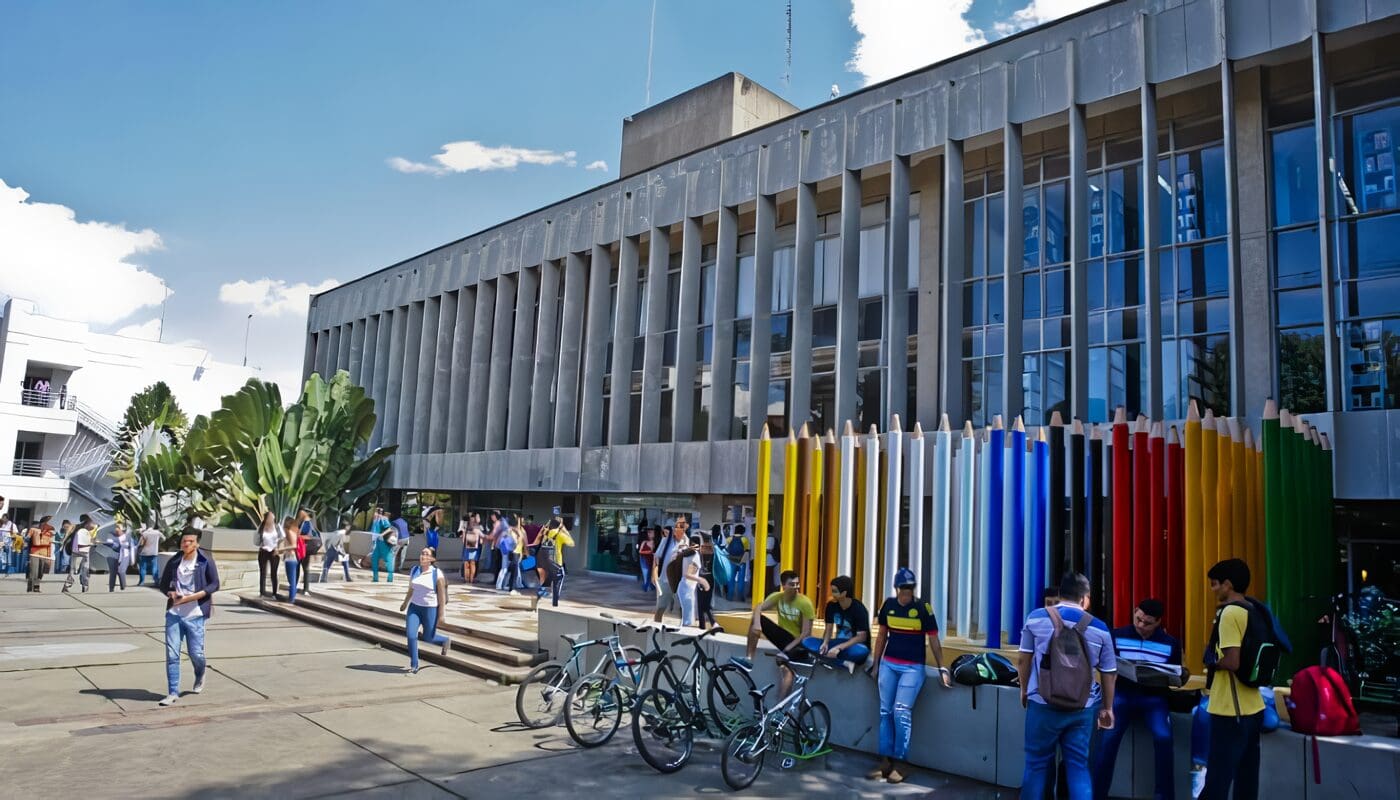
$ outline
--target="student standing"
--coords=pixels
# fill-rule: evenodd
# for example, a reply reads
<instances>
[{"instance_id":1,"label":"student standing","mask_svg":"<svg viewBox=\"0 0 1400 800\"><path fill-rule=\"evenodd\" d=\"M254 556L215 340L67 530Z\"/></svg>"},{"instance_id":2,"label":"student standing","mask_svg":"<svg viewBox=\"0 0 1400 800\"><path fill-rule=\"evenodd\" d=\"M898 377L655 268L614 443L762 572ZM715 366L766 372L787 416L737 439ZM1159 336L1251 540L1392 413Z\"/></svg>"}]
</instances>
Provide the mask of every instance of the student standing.
<instances>
[{"instance_id":1,"label":"student standing","mask_svg":"<svg viewBox=\"0 0 1400 800\"><path fill-rule=\"evenodd\" d=\"M148 522L141 532L138 544L138 561L139 577L137 586L143 586L148 573L153 582L158 578L156 566L161 537L161 533L152 522Z\"/></svg>"},{"instance_id":2,"label":"student standing","mask_svg":"<svg viewBox=\"0 0 1400 800\"><path fill-rule=\"evenodd\" d=\"M429 506L423 513L426 546L432 548L435 552L439 549L440 541L441 508L436 506Z\"/></svg>"},{"instance_id":3,"label":"student standing","mask_svg":"<svg viewBox=\"0 0 1400 800\"><path fill-rule=\"evenodd\" d=\"M180 537L180 556L167 561L158 583L158 588L166 597L165 634L167 682L168 695L160 701L160 706L169 706L179 699L180 646L183 639L194 671L193 694L203 692L206 667L204 644L206 623L212 612L212 595L219 589L219 579L214 559L198 547L199 533L197 529L185 528Z\"/></svg>"},{"instance_id":4,"label":"student standing","mask_svg":"<svg viewBox=\"0 0 1400 800\"><path fill-rule=\"evenodd\" d=\"M1123 737L1135 719L1142 718L1153 738L1155 779L1154 800L1173 800L1175 796L1174 783L1174 750L1168 703L1169 689L1143 686L1121 675L1116 682L1113 710L1115 725L1102 733L1094 759L1094 799L1106 799L1112 782L1117 754ZM1124 660L1143 663L1182 666L1182 652L1178 641L1162 629L1163 603L1154 597L1140 601L1133 612L1133 623L1116 629L1112 632L1115 655L1121 665Z\"/></svg>"},{"instance_id":5,"label":"student standing","mask_svg":"<svg viewBox=\"0 0 1400 800\"><path fill-rule=\"evenodd\" d=\"M68 550L68 541L74 527L70 520L63 520L53 540L52 546L53 558L53 574L59 574L67 571L69 559Z\"/></svg>"},{"instance_id":6,"label":"student standing","mask_svg":"<svg viewBox=\"0 0 1400 800\"><path fill-rule=\"evenodd\" d=\"M276 597L278 589L278 548L283 535L277 523L275 514L271 511L267 511L259 528L254 537L255 544L258 548L259 576L260 596L268 596L267 587L269 580L272 588L271 595Z\"/></svg>"},{"instance_id":7,"label":"student standing","mask_svg":"<svg viewBox=\"0 0 1400 800\"><path fill-rule=\"evenodd\" d=\"M702 580L696 591L697 625L703 627L717 625L717 621L713 613L714 579L714 562L716 546L716 534L712 533L709 537L702 536L699 548L700 568L699 575ZM713 529L718 530L717 524Z\"/></svg>"},{"instance_id":8,"label":"student standing","mask_svg":"<svg viewBox=\"0 0 1400 800\"><path fill-rule=\"evenodd\" d=\"M28 538L29 538L28 591L37 593L41 591L40 586L43 577L50 569L52 562L52 543L55 529L49 524L52 515L45 515L40 519L38 524L30 528Z\"/></svg>"},{"instance_id":9,"label":"student standing","mask_svg":"<svg viewBox=\"0 0 1400 800\"><path fill-rule=\"evenodd\" d=\"M133 559L134 547L131 537L123 523L117 522L114 526L113 531L107 535L103 543L114 553L106 558L108 566L109 586L109 593L114 592L118 581L123 591L126 587L126 573Z\"/></svg>"},{"instance_id":10,"label":"student standing","mask_svg":"<svg viewBox=\"0 0 1400 800\"><path fill-rule=\"evenodd\" d=\"M697 624L697 593L702 587L707 589L710 583L701 575L702 561L699 550L701 543L700 536L691 536L687 547L680 551L682 577L677 588L677 596L681 610L681 626L693 626Z\"/></svg>"},{"instance_id":11,"label":"student standing","mask_svg":"<svg viewBox=\"0 0 1400 800\"><path fill-rule=\"evenodd\" d=\"M406 633L410 662L408 674L416 674L419 670L418 647L420 627L422 631L422 638L430 643L441 645L441 653L446 657L450 648L450 638L436 632L436 626L443 617L445 610L447 591L445 575L435 566L435 550L430 547L424 547L420 554L419 562L410 573L410 585L400 610L406 613Z\"/></svg>"},{"instance_id":12,"label":"student standing","mask_svg":"<svg viewBox=\"0 0 1400 800\"><path fill-rule=\"evenodd\" d=\"M316 525L310 509L301 509L300 514L300 538L301 550L299 554L299 571L302 582L302 592L309 595L309 577L312 572L310 558L321 552L322 546L321 533Z\"/></svg>"},{"instance_id":13,"label":"student standing","mask_svg":"<svg viewBox=\"0 0 1400 800\"><path fill-rule=\"evenodd\" d=\"M320 583L326 583L329 569L338 560L343 568L346 583L352 581L349 569L348 543L353 522L347 518L339 529L331 532L323 538L324 555Z\"/></svg>"},{"instance_id":14,"label":"student standing","mask_svg":"<svg viewBox=\"0 0 1400 800\"><path fill-rule=\"evenodd\" d=\"M397 530L386 517L381 520L382 524L378 525L378 532L372 532L373 542L370 556L372 575L372 582L378 582L380 563L384 563L387 576L387 582L393 582L395 572L394 555L398 543Z\"/></svg>"},{"instance_id":15,"label":"student standing","mask_svg":"<svg viewBox=\"0 0 1400 800\"><path fill-rule=\"evenodd\" d=\"M496 549L500 555L496 589L514 595L518 595L516 588L516 575L518 571L519 557L519 550L521 538L517 533L515 527L507 524L501 531L497 539Z\"/></svg>"},{"instance_id":16,"label":"student standing","mask_svg":"<svg viewBox=\"0 0 1400 800\"><path fill-rule=\"evenodd\" d=\"M481 551L481 546L484 535L476 515L472 513L462 524L460 531L463 542L463 552L462 575L465 582L468 586L472 585L475 581L477 569L480 563Z\"/></svg>"},{"instance_id":17,"label":"student standing","mask_svg":"<svg viewBox=\"0 0 1400 800\"><path fill-rule=\"evenodd\" d=\"M854 578L842 575L833 579L830 585L831 600L827 603L824 613L825 626L823 636L819 641L814 636L803 640L803 646L820 655L839 660L845 664L850 672L854 672L854 667L865 662L869 656L870 620L867 608L853 596L854 588Z\"/></svg>"},{"instance_id":18,"label":"student standing","mask_svg":"<svg viewBox=\"0 0 1400 800\"><path fill-rule=\"evenodd\" d=\"M1263 614L1246 595L1251 577L1249 567L1241 559L1230 559L1214 564L1207 573L1210 589L1219 603L1211 638L1214 661L1208 680L1209 754L1207 760L1205 782L1199 800L1257 800L1259 787L1260 737L1265 706L1260 690L1239 680L1235 672L1242 667L1243 645L1251 614Z\"/></svg>"},{"instance_id":19,"label":"student standing","mask_svg":"<svg viewBox=\"0 0 1400 800\"><path fill-rule=\"evenodd\" d=\"M646 528L641 531L642 539L638 548L640 578L643 592L651 592L654 588L652 581L654 552L657 543L655 533L652 528ZM620 532L626 532L624 527Z\"/></svg>"},{"instance_id":20,"label":"student standing","mask_svg":"<svg viewBox=\"0 0 1400 800\"><path fill-rule=\"evenodd\" d=\"M299 528L296 520L292 516L284 519L283 528L284 534L277 551L282 558L284 563L288 584L288 603L294 603L296 598L298 578L298 569L305 556L304 544L301 539Z\"/></svg>"},{"instance_id":21,"label":"student standing","mask_svg":"<svg viewBox=\"0 0 1400 800\"><path fill-rule=\"evenodd\" d=\"M881 764L866 776L873 780L883 779L893 784L902 783L908 771L906 759L912 733L912 712L925 679L925 647L932 652L945 689L951 687L949 670L944 667L938 625L930 603L916 596L916 577L910 568L901 568L896 573L894 583L895 594L885 600L877 614L879 628L873 652L872 669L877 675L880 703L880 744Z\"/></svg>"},{"instance_id":22,"label":"student standing","mask_svg":"<svg viewBox=\"0 0 1400 800\"><path fill-rule=\"evenodd\" d=\"M400 511L396 509L390 513L390 523L396 531L397 543L394 548L394 561L392 566L395 571L403 566L406 550L410 542L410 532L407 521L403 518Z\"/></svg>"},{"instance_id":23,"label":"student standing","mask_svg":"<svg viewBox=\"0 0 1400 800\"><path fill-rule=\"evenodd\" d=\"M576 545L574 540L565 527L561 517L555 516L540 534L536 554L537 562L546 576L537 591L531 608L537 608L539 600L552 591L552 607L558 607L566 573L564 562L563 548Z\"/></svg>"},{"instance_id":24,"label":"student standing","mask_svg":"<svg viewBox=\"0 0 1400 800\"><path fill-rule=\"evenodd\" d=\"M1089 615L1090 584L1082 574L1068 574L1061 583L1058 605L1033 610L1026 619L1021 636L1018 666L1022 705L1028 709L1025 724L1025 765L1021 793L1026 798L1043 798L1057 746L1062 750L1070 800L1092 800L1093 788L1088 762L1089 746L1096 719L1099 728L1110 729L1114 726L1113 706L1116 663L1110 630L1103 622ZM1053 707L1040 691L1042 681L1053 677L1055 688L1082 682L1083 707L1071 708L1063 697ZM1062 644L1053 638L1081 636L1083 645L1072 668L1061 659L1046 659L1049 650ZM1102 684L1092 682L1093 670L1098 670ZM1053 676L1045 672L1052 661L1056 670Z\"/></svg>"},{"instance_id":25,"label":"student standing","mask_svg":"<svg viewBox=\"0 0 1400 800\"><path fill-rule=\"evenodd\" d=\"M85 514L80 517L79 524L73 533L72 557L69 572L62 589L64 593L68 592L72 585L75 577L79 579L82 592L87 592L89 585L89 577L91 550L93 542L93 524L90 517Z\"/></svg>"},{"instance_id":26,"label":"student standing","mask_svg":"<svg viewBox=\"0 0 1400 800\"><path fill-rule=\"evenodd\" d=\"M657 599L653 618L655 622L661 622L664 615L676 602L676 593L681 575L678 566L675 572L673 581L671 564L679 557L688 544L686 532L688 524L684 518L678 518L667 536L663 537L657 548L653 561L652 580L657 590Z\"/></svg>"}]
</instances>

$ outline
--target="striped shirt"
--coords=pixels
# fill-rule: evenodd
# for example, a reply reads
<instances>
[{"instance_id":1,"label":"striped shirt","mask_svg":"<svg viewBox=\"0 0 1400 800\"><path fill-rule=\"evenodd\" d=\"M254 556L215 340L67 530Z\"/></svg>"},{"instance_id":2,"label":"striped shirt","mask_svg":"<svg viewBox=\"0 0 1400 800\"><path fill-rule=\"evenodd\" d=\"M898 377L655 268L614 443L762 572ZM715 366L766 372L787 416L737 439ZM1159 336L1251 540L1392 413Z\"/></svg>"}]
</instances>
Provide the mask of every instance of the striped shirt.
<instances>
[{"instance_id":1,"label":"striped shirt","mask_svg":"<svg viewBox=\"0 0 1400 800\"><path fill-rule=\"evenodd\" d=\"M1128 625L1112 630L1115 653L1119 659L1155 664L1182 665L1182 652L1178 641L1159 627L1150 638L1144 639L1138 633L1135 625ZM1143 687L1122 677L1117 684L1120 692L1147 694L1165 694L1168 690L1156 687Z\"/></svg>"},{"instance_id":2,"label":"striped shirt","mask_svg":"<svg viewBox=\"0 0 1400 800\"><path fill-rule=\"evenodd\" d=\"M1045 656L1055 628L1047 609L1037 608L1028 615L1022 631L1019 648L1020 652L1034 654L1027 687L1028 698L1034 702L1045 703L1038 690L1038 675L1040 662ZM1091 665L1101 673L1116 673L1116 660L1112 636L1108 627L1103 621L1094 617L1084 633ZM1076 625L1085 613L1077 604L1062 602L1056 607L1066 628ZM1101 702L1101 687L1097 681L1092 684L1086 708L1092 708Z\"/></svg>"}]
</instances>

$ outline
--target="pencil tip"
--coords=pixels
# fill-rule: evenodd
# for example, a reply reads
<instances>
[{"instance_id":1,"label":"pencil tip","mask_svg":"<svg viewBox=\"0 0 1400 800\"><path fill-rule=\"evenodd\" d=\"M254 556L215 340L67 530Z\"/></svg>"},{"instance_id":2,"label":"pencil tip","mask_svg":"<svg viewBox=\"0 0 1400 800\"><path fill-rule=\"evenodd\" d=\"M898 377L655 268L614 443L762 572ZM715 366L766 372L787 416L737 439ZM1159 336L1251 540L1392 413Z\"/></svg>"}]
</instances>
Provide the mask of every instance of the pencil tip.
<instances>
[{"instance_id":1,"label":"pencil tip","mask_svg":"<svg viewBox=\"0 0 1400 800\"><path fill-rule=\"evenodd\" d=\"M1063 426L1063 418L1060 412L1057 410L1052 413L1050 423L1053 426Z\"/></svg>"}]
</instances>

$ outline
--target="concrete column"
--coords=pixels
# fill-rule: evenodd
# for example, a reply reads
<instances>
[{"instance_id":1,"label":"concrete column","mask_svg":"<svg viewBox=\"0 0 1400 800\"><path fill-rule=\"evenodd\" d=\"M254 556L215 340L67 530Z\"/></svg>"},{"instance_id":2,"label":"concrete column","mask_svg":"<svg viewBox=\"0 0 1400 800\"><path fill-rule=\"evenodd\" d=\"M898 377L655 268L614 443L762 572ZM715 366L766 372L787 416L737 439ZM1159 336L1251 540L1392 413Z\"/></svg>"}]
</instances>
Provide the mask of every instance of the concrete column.
<instances>
[{"instance_id":1,"label":"concrete column","mask_svg":"<svg viewBox=\"0 0 1400 800\"><path fill-rule=\"evenodd\" d=\"M1022 210L1024 183L1024 166L1022 152L1022 125L1009 122L1003 129L1004 217L1004 250L1005 258L1003 282L1004 334L1002 395L1001 404L1008 422L1024 412L1024 396L1021 378L1023 371L1022 340L1024 225ZM988 264L988 273L992 273L993 265Z\"/></svg>"},{"instance_id":2,"label":"concrete column","mask_svg":"<svg viewBox=\"0 0 1400 800\"><path fill-rule=\"evenodd\" d=\"M469 401L471 361L477 305L477 286L469 286L458 290L457 313L453 332L452 355L449 385L449 399L447 417L447 431L445 452L456 453L466 452L467 412Z\"/></svg>"},{"instance_id":3,"label":"concrete column","mask_svg":"<svg viewBox=\"0 0 1400 800\"><path fill-rule=\"evenodd\" d=\"M466 422L466 450L471 452L484 450L486 441L487 405L490 389L494 323L498 291L497 280L488 280L477 283L467 403Z\"/></svg>"},{"instance_id":4,"label":"concrete column","mask_svg":"<svg viewBox=\"0 0 1400 800\"><path fill-rule=\"evenodd\" d=\"M919 269L917 350L919 357L916 373L916 419L930 421L930 427L941 412L939 388L947 381L940 371L941 334L943 323L941 301L943 286L943 272L940 245L942 234L943 199L941 190L942 172L941 161L928 160L917 166L914 175L920 198L920 248L917 265L911 262L910 269Z\"/></svg>"},{"instance_id":5,"label":"concrete column","mask_svg":"<svg viewBox=\"0 0 1400 800\"><path fill-rule=\"evenodd\" d=\"M365 320L356 318L350 325L349 348L347 366L352 384L360 385L362 374L364 347Z\"/></svg>"},{"instance_id":6,"label":"concrete column","mask_svg":"<svg viewBox=\"0 0 1400 800\"><path fill-rule=\"evenodd\" d=\"M427 453L445 453L447 448L448 415L452 390L452 365L459 294L455 292L446 292L439 297L438 323L436 327L435 359L433 369Z\"/></svg>"},{"instance_id":7,"label":"concrete column","mask_svg":"<svg viewBox=\"0 0 1400 800\"><path fill-rule=\"evenodd\" d=\"M961 359L962 325L962 281L966 273L965 254L965 226L963 141L949 139L944 146L943 177L942 250L943 254L942 345L939 350L940 360L942 408L952 421L967 420L967 411L964 407Z\"/></svg>"},{"instance_id":8,"label":"concrete column","mask_svg":"<svg viewBox=\"0 0 1400 800\"><path fill-rule=\"evenodd\" d=\"M758 438L768 416L768 396L770 380L771 328L774 247L776 234L776 198L771 195L759 195L756 201L755 220L754 311L752 319L752 335L750 353L750 411L749 438Z\"/></svg>"},{"instance_id":9,"label":"concrete column","mask_svg":"<svg viewBox=\"0 0 1400 800\"><path fill-rule=\"evenodd\" d=\"M790 424L795 430L810 419L811 405L814 278L814 257L817 221L816 189L812 183L799 182L797 188L796 234L793 270L791 347L789 392L790 406Z\"/></svg>"},{"instance_id":10,"label":"concrete column","mask_svg":"<svg viewBox=\"0 0 1400 800\"><path fill-rule=\"evenodd\" d=\"M650 232L647 271L647 292L644 300L647 310L643 367L639 442L645 443L659 442L664 338L668 299L668 276L670 252L669 228L652 228Z\"/></svg>"},{"instance_id":11,"label":"concrete column","mask_svg":"<svg viewBox=\"0 0 1400 800\"><path fill-rule=\"evenodd\" d=\"M1069 193L1071 229L1070 246L1071 300L1070 407L1071 417L1087 420L1089 392L1088 371L1088 288L1086 263L1088 252L1087 169L1087 136L1085 128L1085 108L1074 102L1069 108Z\"/></svg>"},{"instance_id":12,"label":"concrete column","mask_svg":"<svg viewBox=\"0 0 1400 800\"><path fill-rule=\"evenodd\" d=\"M378 315L371 314L361 322L363 340L362 345L362 357L360 369L356 382L375 403L376 418L383 416L379 399L373 395L373 383L376 371L376 353L378 345Z\"/></svg>"},{"instance_id":13,"label":"concrete column","mask_svg":"<svg viewBox=\"0 0 1400 800\"><path fill-rule=\"evenodd\" d=\"M688 216L683 223L678 324L672 441L681 442L692 441L696 374L697 370L696 339L700 305L701 279L700 269L702 242L701 218Z\"/></svg>"},{"instance_id":14,"label":"concrete column","mask_svg":"<svg viewBox=\"0 0 1400 800\"><path fill-rule=\"evenodd\" d=\"M404 375L402 367L405 355L409 313L408 308L400 306L392 310L390 347L386 358L382 360L387 375L384 390L384 402L385 412L380 445L400 445L399 452L404 452L408 450L407 444L399 437L399 419L402 399L403 379ZM411 417L411 407L405 412Z\"/></svg>"},{"instance_id":15,"label":"concrete column","mask_svg":"<svg viewBox=\"0 0 1400 800\"><path fill-rule=\"evenodd\" d=\"M389 405L387 391L390 370L394 323L392 311L385 311L375 316L375 345L374 366L371 393L376 405L376 421L370 444L373 449L382 446Z\"/></svg>"},{"instance_id":16,"label":"concrete column","mask_svg":"<svg viewBox=\"0 0 1400 800\"><path fill-rule=\"evenodd\" d=\"M540 287L541 273L539 268L522 268L517 274L517 296L515 306L514 328L510 369L506 445L507 449L523 449L527 447L532 404L538 403L548 409L548 395L531 398L531 388L535 370L535 359L537 299Z\"/></svg>"},{"instance_id":17,"label":"concrete column","mask_svg":"<svg viewBox=\"0 0 1400 800\"><path fill-rule=\"evenodd\" d=\"M733 322L735 314L737 283L738 212L735 208L726 206L721 208L718 215L715 278L712 373L712 411L709 421L708 440L713 441L729 440L733 407L734 362L733 357Z\"/></svg>"},{"instance_id":18,"label":"concrete column","mask_svg":"<svg viewBox=\"0 0 1400 800\"><path fill-rule=\"evenodd\" d=\"M498 277L490 362L489 383L484 387L488 393L485 435L485 450L500 450L505 448L509 407L513 398L509 389L512 364L512 337L516 314L521 310L517 308L519 275L515 274L504 274Z\"/></svg>"},{"instance_id":19,"label":"concrete column","mask_svg":"<svg viewBox=\"0 0 1400 800\"><path fill-rule=\"evenodd\" d=\"M1319 145L1317 153L1317 183L1320 220L1319 229L1321 289L1323 306L1324 360L1327 406L1331 412L1345 411L1343 387L1340 378L1342 363L1339 347L1338 314L1335 304L1335 277L1332 265L1331 240L1333 233L1328 224L1335 216L1335 204L1332 186L1334 147L1330 80L1326 68L1324 35L1315 30L1310 40L1314 105L1314 126Z\"/></svg>"},{"instance_id":20,"label":"concrete column","mask_svg":"<svg viewBox=\"0 0 1400 800\"><path fill-rule=\"evenodd\" d=\"M418 424L427 422L426 416L419 418L420 409L417 403L420 392L420 386L427 376L421 373L425 303L413 301L408 307L406 323L405 345L402 366L402 379L396 441L400 444L400 453L419 453L415 431Z\"/></svg>"},{"instance_id":21,"label":"concrete column","mask_svg":"<svg viewBox=\"0 0 1400 800\"><path fill-rule=\"evenodd\" d=\"M1244 357L1242 338L1243 314L1241 291L1238 168L1239 162L1236 123L1234 67L1227 57L1220 63L1225 190L1227 225L1227 254L1229 285L1229 336L1231 404L1230 415L1235 416L1247 413L1242 404Z\"/></svg>"},{"instance_id":22,"label":"concrete column","mask_svg":"<svg viewBox=\"0 0 1400 800\"><path fill-rule=\"evenodd\" d=\"M836 424L843 428L845 422L855 419L856 374L858 358L858 289L859 273L862 267L859 257L860 240L861 192L859 170L842 170L840 191L841 256L837 314L837 333L835 355L835 409Z\"/></svg>"},{"instance_id":23,"label":"concrete column","mask_svg":"<svg viewBox=\"0 0 1400 800\"><path fill-rule=\"evenodd\" d=\"M587 285L587 269L582 254L568 253L564 263L563 311L559 336L559 357L554 399L553 447L573 447L577 445L581 355L584 340L585 296ZM549 442L536 444L532 435L531 447L549 447Z\"/></svg>"},{"instance_id":24,"label":"concrete column","mask_svg":"<svg viewBox=\"0 0 1400 800\"><path fill-rule=\"evenodd\" d=\"M626 444L629 440L629 412L634 335L637 323L637 295L639 287L639 240L635 237L623 237L619 243L618 278L613 338L610 418L608 428L608 444Z\"/></svg>"},{"instance_id":25,"label":"concrete column","mask_svg":"<svg viewBox=\"0 0 1400 800\"><path fill-rule=\"evenodd\" d=\"M351 323L347 323L338 326L339 332L339 340L336 358L336 368L329 377L333 377L336 371L349 369L350 357Z\"/></svg>"},{"instance_id":26,"label":"concrete column","mask_svg":"<svg viewBox=\"0 0 1400 800\"><path fill-rule=\"evenodd\" d=\"M416 390L413 430L414 453L429 453L431 437L434 397L436 393L436 373L438 357L438 336L441 317L441 296L427 298L424 304L424 317L421 331L418 378Z\"/></svg>"},{"instance_id":27,"label":"concrete column","mask_svg":"<svg viewBox=\"0 0 1400 800\"><path fill-rule=\"evenodd\" d=\"M559 334L559 313L561 269L559 261L544 261L540 268L540 285L534 354L534 373L529 396L530 412L528 446L532 448L549 448L553 440L552 428L558 399L555 395L556 381L563 344ZM578 343L575 339L573 345L576 356Z\"/></svg>"},{"instance_id":28,"label":"concrete column","mask_svg":"<svg viewBox=\"0 0 1400 800\"><path fill-rule=\"evenodd\" d=\"M905 425L911 429L915 420L911 419L907 408L908 386L908 322L909 228L910 176L909 158L895 155L891 161L890 193L887 230L888 256L883 304L885 312L884 362L886 366L885 403L886 420L898 414Z\"/></svg>"},{"instance_id":29,"label":"concrete column","mask_svg":"<svg viewBox=\"0 0 1400 800\"><path fill-rule=\"evenodd\" d=\"M587 311L585 320L584 359L581 396L582 410L580 417L579 444L585 447L594 447L606 444L603 440L603 382L609 338L613 333L608 329L611 258L608 246L593 245L589 265L589 284L587 288Z\"/></svg>"},{"instance_id":30,"label":"concrete column","mask_svg":"<svg viewBox=\"0 0 1400 800\"><path fill-rule=\"evenodd\" d=\"M306 333L306 344L304 352L303 367L303 371L301 377L303 384L309 377L312 372L316 371L318 335L315 331Z\"/></svg>"},{"instance_id":31,"label":"concrete column","mask_svg":"<svg viewBox=\"0 0 1400 800\"><path fill-rule=\"evenodd\" d=\"M337 327L332 327L323 332L324 346L320 346L322 341L318 339L318 371L324 380L333 373L335 356L338 351L339 335Z\"/></svg>"},{"instance_id":32,"label":"concrete column","mask_svg":"<svg viewBox=\"0 0 1400 800\"><path fill-rule=\"evenodd\" d=\"M1266 399L1274 394L1274 344L1272 302L1254 302L1254 298L1271 298L1273 285L1268 243L1269 231L1269 190L1265 110L1262 69L1257 67L1236 74L1235 150L1238 199L1237 218L1239 229L1239 308L1242 314L1239 335L1243 355L1237 367L1241 394L1234 404L1239 413L1246 416L1259 413Z\"/></svg>"},{"instance_id":33,"label":"concrete column","mask_svg":"<svg viewBox=\"0 0 1400 800\"><path fill-rule=\"evenodd\" d=\"M1157 93L1155 84L1149 83L1144 79L1140 94L1143 172L1141 184L1142 238L1144 251L1145 299L1144 363L1148 385L1147 412L1152 419L1164 419L1164 395L1165 381L1176 379L1163 373L1162 344L1163 324L1160 299L1161 273L1157 250L1167 232L1159 230L1159 187L1157 181L1158 146Z\"/></svg>"}]
</instances>

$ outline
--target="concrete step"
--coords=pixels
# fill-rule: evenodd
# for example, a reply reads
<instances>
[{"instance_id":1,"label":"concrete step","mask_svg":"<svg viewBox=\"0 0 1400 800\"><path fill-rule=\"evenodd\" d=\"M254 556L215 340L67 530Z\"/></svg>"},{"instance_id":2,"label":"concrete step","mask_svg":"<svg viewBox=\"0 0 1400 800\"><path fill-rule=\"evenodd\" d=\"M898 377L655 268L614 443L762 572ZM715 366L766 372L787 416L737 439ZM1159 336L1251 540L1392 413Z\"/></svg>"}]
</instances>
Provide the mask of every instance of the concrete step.
<instances>
[{"instance_id":1,"label":"concrete step","mask_svg":"<svg viewBox=\"0 0 1400 800\"><path fill-rule=\"evenodd\" d=\"M514 634L497 630L493 630L450 622L440 622L438 628L446 632L491 642L529 653L538 651L538 641L536 637L524 634ZM401 627L403 618L386 611L375 603L369 600L344 594L318 593L314 596L343 607L347 607L379 614L388 614ZM459 585L452 584L449 590L455 593Z\"/></svg>"},{"instance_id":2,"label":"concrete step","mask_svg":"<svg viewBox=\"0 0 1400 800\"><path fill-rule=\"evenodd\" d=\"M496 641L485 640L455 625L439 623L437 629L453 638L453 647L489 660L498 661L507 666L530 667L547 660L548 654L534 651L533 644L529 651ZM355 605L323 593L298 594L297 605L335 615L346 620L373 626L401 635L404 629L404 615L386 611L381 608Z\"/></svg>"},{"instance_id":3,"label":"concrete step","mask_svg":"<svg viewBox=\"0 0 1400 800\"><path fill-rule=\"evenodd\" d=\"M400 652L407 653L407 643L401 630L392 632L376 624L346 619L338 612L303 606L300 600L295 605L242 592L239 597L242 604L279 614ZM451 650L447 656L442 656L437 646L421 645L419 651L420 661L430 662L452 669L508 685L517 683L525 677L532 667L528 665L515 665L460 650ZM460 644L460 637L450 635L454 649Z\"/></svg>"}]
</instances>

